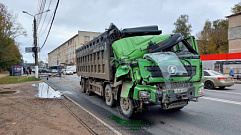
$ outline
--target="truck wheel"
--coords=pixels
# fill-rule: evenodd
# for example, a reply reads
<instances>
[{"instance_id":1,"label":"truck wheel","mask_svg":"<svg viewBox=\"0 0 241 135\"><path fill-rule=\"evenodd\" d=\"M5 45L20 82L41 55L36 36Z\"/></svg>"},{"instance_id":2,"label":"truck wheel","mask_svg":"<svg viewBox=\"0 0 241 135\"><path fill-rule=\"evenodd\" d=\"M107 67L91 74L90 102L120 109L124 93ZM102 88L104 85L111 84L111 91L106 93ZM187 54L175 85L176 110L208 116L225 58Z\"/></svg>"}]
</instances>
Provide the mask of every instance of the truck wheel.
<instances>
[{"instance_id":1,"label":"truck wheel","mask_svg":"<svg viewBox=\"0 0 241 135\"><path fill-rule=\"evenodd\" d=\"M112 93L112 89L110 85L111 84L107 84L105 88L105 101L108 106L113 107L115 104L114 94Z\"/></svg>"},{"instance_id":2,"label":"truck wheel","mask_svg":"<svg viewBox=\"0 0 241 135\"><path fill-rule=\"evenodd\" d=\"M125 117L129 117L127 118L131 117L131 116L133 112L133 104L131 99L129 98L122 98L121 96L120 103L121 112Z\"/></svg>"},{"instance_id":3,"label":"truck wheel","mask_svg":"<svg viewBox=\"0 0 241 135\"><path fill-rule=\"evenodd\" d=\"M89 88L89 80L86 80L86 84L85 82L86 86L86 93L89 97L91 94L91 92Z\"/></svg>"},{"instance_id":4,"label":"truck wheel","mask_svg":"<svg viewBox=\"0 0 241 135\"><path fill-rule=\"evenodd\" d=\"M82 79L81 82L81 89L82 93L85 93L86 91L86 85L85 81L86 83L85 79Z\"/></svg>"}]
</instances>

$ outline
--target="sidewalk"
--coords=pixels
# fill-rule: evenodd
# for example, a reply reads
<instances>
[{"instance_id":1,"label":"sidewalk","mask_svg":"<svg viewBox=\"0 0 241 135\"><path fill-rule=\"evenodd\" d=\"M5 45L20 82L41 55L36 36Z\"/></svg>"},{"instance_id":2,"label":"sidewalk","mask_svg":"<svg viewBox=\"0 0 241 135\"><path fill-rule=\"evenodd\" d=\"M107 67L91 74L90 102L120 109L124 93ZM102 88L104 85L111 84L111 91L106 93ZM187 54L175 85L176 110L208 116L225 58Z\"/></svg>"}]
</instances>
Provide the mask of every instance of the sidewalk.
<instances>
[{"instance_id":1,"label":"sidewalk","mask_svg":"<svg viewBox=\"0 0 241 135\"><path fill-rule=\"evenodd\" d=\"M241 84L241 80L234 80L234 83L237 84Z\"/></svg>"},{"instance_id":2,"label":"sidewalk","mask_svg":"<svg viewBox=\"0 0 241 135\"><path fill-rule=\"evenodd\" d=\"M92 133L86 129L84 125L79 122L73 115L54 98L40 98L35 96L38 92L38 88L31 85L40 83L41 81L37 82L29 82L17 84L8 84L0 85L0 105L1 106L0 113L0 134L42 134L49 135L70 134L77 135L81 134L85 135L89 135ZM69 108L85 123L93 130L98 134L115 134L107 128L101 123L97 120L89 115L88 113L81 109L72 102L64 98L61 98L61 102L62 102ZM13 94L1 94L4 91L18 91ZM6 76L8 75L0 75L0 77Z\"/></svg>"}]
</instances>

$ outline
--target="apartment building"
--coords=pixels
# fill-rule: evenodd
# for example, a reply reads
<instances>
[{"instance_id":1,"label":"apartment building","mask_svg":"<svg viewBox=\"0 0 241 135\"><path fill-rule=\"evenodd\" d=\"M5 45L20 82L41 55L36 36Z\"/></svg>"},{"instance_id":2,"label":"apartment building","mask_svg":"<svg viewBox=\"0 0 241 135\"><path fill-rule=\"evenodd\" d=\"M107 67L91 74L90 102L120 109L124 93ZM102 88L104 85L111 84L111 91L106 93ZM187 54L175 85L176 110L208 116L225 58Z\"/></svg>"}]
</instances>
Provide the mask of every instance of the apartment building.
<instances>
[{"instance_id":1,"label":"apartment building","mask_svg":"<svg viewBox=\"0 0 241 135\"><path fill-rule=\"evenodd\" d=\"M82 31L78 31L78 34L77 34L53 50L49 53L48 54L48 62L49 66L66 65L75 65L76 58L75 57L75 50L84 44L88 43L89 41L98 36L102 33L98 32L94 32Z\"/></svg>"},{"instance_id":2,"label":"apartment building","mask_svg":"<svg viewBox=\"0 0 241 135\"><path fill-rule=\"evenodd\" d=\"M237 13L239 14L235 14L228 16L227 16L229 24L228 34L229 46L229 53L240 53L241 51L241 13Z\"/></svg>"}]
</instances>

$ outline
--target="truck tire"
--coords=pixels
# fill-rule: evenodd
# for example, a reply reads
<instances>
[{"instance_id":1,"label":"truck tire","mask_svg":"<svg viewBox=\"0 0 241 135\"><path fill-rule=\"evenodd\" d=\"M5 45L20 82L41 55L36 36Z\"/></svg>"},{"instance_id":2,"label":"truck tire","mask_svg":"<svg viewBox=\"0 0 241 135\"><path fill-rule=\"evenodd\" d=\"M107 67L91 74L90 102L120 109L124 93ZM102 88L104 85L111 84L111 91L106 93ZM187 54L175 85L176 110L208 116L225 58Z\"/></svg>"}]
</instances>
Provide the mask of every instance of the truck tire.
<instances>
[{"instance_id":1,"label":"truck tire","mask_svg":"<svg viewBox=\"0 0 241 135\"><path fill-rule=\"evenodd\" d=\"M107 105L111 107L115 106L115 102L114 95L112 92L112 89L110 85L111 84L107 84L105 88L105 101Z\"/></svg>"},{"instance_id":2,"label":"truck tire","mask_svg":"<svg viewBox=\"0 0 241 135\"><path fill-rule=\"evenodd\" d=\"M86 83L85 79L82 79L81 82L81 92L84 93L86 92L86 85L85 81Z\"/></svg>"},{"instance_id":3,"label":"truck tire","mask_svg":"<svg viewBox=\"0 0 241 135\"><path fill-rule=\"evenodd\" d=\"M91 94L91 92L89 88L89 80L86 80L86 84L85 82L86 86L86 93L89 97Z\"/></svg>"},{"instance_id":4,"label":"truck tire","mask_svg":"<svg viewBox=\"0 0 241 135\"><path fill-rule=\"evenodd\" d=\"M132 100L129 98L122 98L121 96L120 101L120 106L121 112L124 116L128 118L132 116L134 107L133 106Z\"/></svg>"}]
</instances>

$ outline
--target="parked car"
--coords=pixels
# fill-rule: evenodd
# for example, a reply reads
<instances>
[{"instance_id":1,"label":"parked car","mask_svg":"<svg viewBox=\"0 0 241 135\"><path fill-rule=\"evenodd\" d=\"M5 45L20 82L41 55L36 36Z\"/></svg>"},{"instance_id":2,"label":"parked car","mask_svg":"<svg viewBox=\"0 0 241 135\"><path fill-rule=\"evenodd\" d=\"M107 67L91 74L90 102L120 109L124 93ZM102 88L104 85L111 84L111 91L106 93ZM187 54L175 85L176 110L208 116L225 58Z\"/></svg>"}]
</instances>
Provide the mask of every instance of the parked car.
<instances>
[{"instance_id":1,"label":"parked car","mask_svg":"<svg viewBox=\"0 0 241 135\"><path fill-rule=\"evenodd\" d=\"M33 68L32 71L32 73L35 73L35 68Z\"/></svg>"},{"instance_id":2,"label":"parked car","mask_svg":"<svg viewBox=\"0 0 241 135\"><path fill-rule=\"evenodd\" d=\"M45 73L44 69L40 68L38 70L39 73Z\"/></svg>"},{"instance_id":3,"label":"parked car","mask_svg":"<svg viewBox=\"0 0 241 135\"><path fill-rule=\"evenodd\" d=\"M62 71L64 75L73 75L73 71L68 69L63 69Z\"/></svg>"},{"instance_id":4,"label":"parked car","mask_svg":"<svg viewBox=\"0 0 241 135\"><path fill-rule=\"evenodd\" d=\"M51 70L47 69L44 69L45 73L51 73Z\"/></svg>"},{"instance_id":5,"label":"parked car","mask_svg":"<svg viewBox=\"0 0 241 135\"><path fill-rule=\"evenodd\" d=\"M57 69L53 69L52 68L51 73L58 73L58 70Z\"/></svg>"},{"instance_id":6,"label":"parked car","mask_svg":"<svg viewBox=\"0 0 241 135\"><path fill-rule=\"evenodd\" d=\"M233 76L225 75L223 74L213 70L204 70L204 77L203 84L204 82L204 87L208 89L212 89L216 87L220 87L218 88L223 89L226 87L229 87L233 85L234 85L234 81L232 77Z\"/></svg>"}]
</instances>

